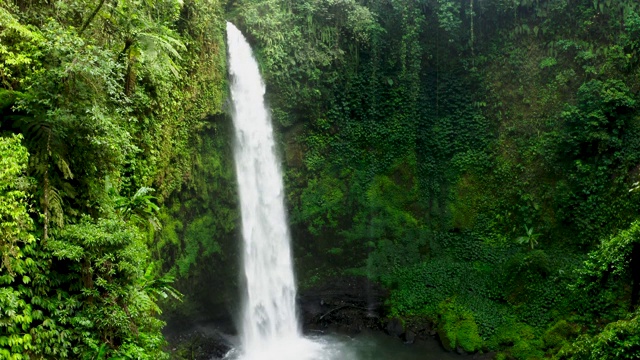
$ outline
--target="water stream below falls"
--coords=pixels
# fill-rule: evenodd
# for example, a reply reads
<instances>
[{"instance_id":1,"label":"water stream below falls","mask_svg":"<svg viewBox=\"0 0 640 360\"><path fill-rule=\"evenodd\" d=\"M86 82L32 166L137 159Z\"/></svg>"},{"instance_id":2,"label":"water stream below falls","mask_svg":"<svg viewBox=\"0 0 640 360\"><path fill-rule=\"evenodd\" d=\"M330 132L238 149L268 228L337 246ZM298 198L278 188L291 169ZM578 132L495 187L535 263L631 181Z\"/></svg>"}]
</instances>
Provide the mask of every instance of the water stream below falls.
<instances>
[{"instance_id":1,"label":"water stream below falls","mask_svg":"<svg viewBox=\"0 0 640 360\"><path fill-rule=\"evenodd\" d=\"M290 247L290 236L285 212L283 183L275 148L271 121L264 100L265 87L250 47L243 35L233 24L227 22L227 34L229 58L230 86L234 107L233 121L235 129L235 148L234 152L241 210L243 246L242 259L244 269L245 291L243 299L239 339L240 344L227 355L226 359L241 360L388 360L431 359L417 346L402 348L402 344L396 339L393 345L382 345L382 340L375 340L370 336L349 337L336 335L305 337L301 333L296 312L296 289ZM441 354L432 359L444 359L442 351L436 351ZM385 349L401 346L389 353Z\"/></svg>"},{"instance_id":2,"label":"water stream below falls","mask_svg":"<svg viewBox=\"0 0 640 360\"><path fill-rule=\"evenodd\" d=\"M274 353L266 352L262 354L257 354L252 360L276 359L281 360L303 359L316 360L461 360L472 357L449 352L442 348L438 341L434 339L420 340L413 344L409 345L403 343L398 339L379 332L365 332L352 336L340 334L332 334L317 336L311 336L307 339L314 344L315 350L311 353L306 353L306 348L297 348L295 343L281 343L279 348L274 349ZM226 359L243 359L239 349L234 349L228 354Z\"/></svg>"}]
</instances>

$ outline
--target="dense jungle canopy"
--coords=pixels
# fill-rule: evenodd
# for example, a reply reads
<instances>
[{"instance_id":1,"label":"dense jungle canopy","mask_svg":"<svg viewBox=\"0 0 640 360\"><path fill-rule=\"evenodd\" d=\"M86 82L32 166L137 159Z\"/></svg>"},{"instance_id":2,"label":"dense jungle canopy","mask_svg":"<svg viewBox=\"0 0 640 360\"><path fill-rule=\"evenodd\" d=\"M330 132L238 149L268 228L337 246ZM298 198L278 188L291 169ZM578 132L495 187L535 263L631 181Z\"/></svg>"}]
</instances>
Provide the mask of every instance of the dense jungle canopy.
<instances>
[{"instance_id":1,"label":"dense jungle canopy","mask_svg":"<svg viewBox=\"0 0 640 360\"><path fill-rule=\"evenodd\" d=\"M365 275L390 290L386 305L389 317L432 320L445 347L473 352L497 351L496 359L640 359L640 43L640 2L631 0L0 0L0 359L161 359L170 357L161 331L167 317L195 315L210 304L233 301L237 280L238 206L231 145L224 28L229 19L244 31L254 47L265 81L282 157L299 286L303 289L332 276Z\"/></svg>"}]
</instances>

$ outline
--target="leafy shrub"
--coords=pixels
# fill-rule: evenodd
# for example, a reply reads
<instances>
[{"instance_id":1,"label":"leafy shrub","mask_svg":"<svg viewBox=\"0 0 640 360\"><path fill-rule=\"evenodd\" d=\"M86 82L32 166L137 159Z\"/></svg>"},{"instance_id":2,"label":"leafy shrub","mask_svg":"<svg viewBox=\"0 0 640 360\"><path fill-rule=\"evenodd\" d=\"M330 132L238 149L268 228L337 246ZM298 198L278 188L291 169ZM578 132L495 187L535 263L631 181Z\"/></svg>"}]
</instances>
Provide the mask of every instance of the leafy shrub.
<instances>
[{"instance_id":1,"label":"leafy shrub","mask_svg":"<svg viewBox=\"0 0 640 360\"><path fill-rule=\"evenodd\" d=\"M640 358L640 323L637 311L631 318L616 321L609 324L600 332L593 336L587 335L582 335L572 343L565 345L559 352L555 359L562 360L598 360L605 359L628 360Z\"/></svg>"}]
</instances>

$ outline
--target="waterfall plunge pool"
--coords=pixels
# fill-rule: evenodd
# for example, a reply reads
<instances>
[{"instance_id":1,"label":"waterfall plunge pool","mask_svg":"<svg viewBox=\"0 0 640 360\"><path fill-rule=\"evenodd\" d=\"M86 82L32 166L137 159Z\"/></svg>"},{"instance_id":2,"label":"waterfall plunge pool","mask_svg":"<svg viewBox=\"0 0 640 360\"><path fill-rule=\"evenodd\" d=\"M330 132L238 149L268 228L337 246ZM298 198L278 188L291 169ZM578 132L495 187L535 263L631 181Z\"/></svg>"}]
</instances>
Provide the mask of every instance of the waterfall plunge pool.
<instances>
[{"instance_id":1,"label":"waterfall plunge pool","mask_svg":"<svg viewBox=\"0 0 640 360\"><path fill-rule=\"evenodd\" d=\"M320 335L310 335L304 338L284 339L275 343L269 344L268 348L261 349L244 355L237 349L231 350L224 360L458 360L467 356L448 352L434 339L418 340L413 344L407 345L398 339L380 332L370 331L364 331L358 334L350 336L337 333L332 333Z\"/></svg>"}]
</instances>

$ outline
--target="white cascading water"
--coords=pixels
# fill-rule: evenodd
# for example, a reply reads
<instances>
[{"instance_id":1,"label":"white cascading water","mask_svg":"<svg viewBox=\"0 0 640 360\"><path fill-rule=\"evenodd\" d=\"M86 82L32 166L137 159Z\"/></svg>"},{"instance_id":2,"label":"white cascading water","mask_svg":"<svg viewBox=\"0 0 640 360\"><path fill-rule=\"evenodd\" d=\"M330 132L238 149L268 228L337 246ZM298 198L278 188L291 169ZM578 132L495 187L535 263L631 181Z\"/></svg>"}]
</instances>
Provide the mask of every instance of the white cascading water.
<instances>
[{"instance_id":1,"label":"white cascading water","mask_svg":"<svg viewBox=\"0 0 640 360\"><path fill-rule=\"evenodd\" d=\"M290 249L290 236L285 214L283 182L277 159L270 116L264 102L265 87L250 46L240 31L232 23L227 23L227 35L231 83L230 88L234 106L233 122L235 127L235 160L242 217L242 233L244 241L243 258L247 289L244 301L241 328L241 348L229 357L250 360L319 359L319 345L301 336L296 313L296 289Z\"/></svg>"}]
</instances>

